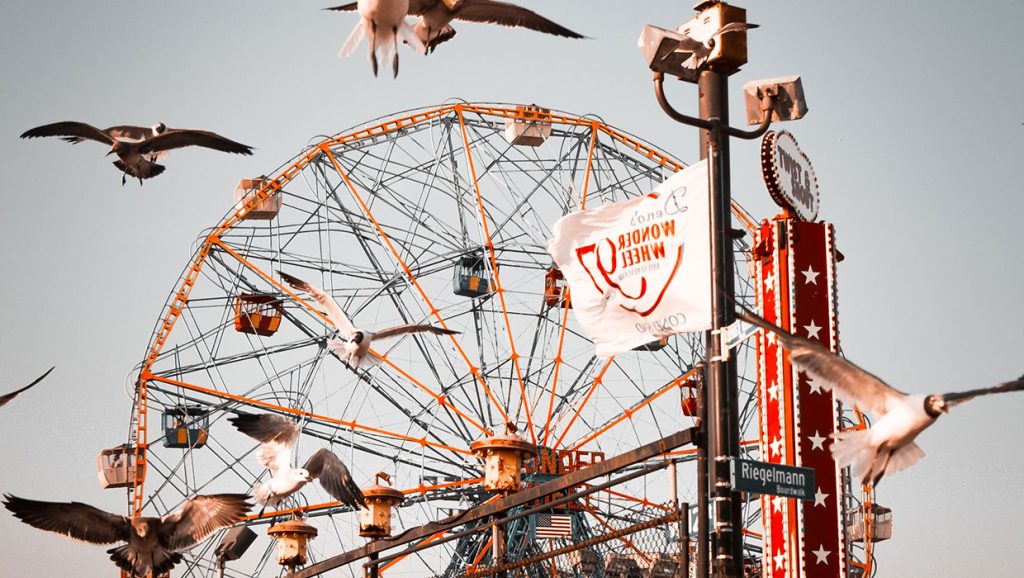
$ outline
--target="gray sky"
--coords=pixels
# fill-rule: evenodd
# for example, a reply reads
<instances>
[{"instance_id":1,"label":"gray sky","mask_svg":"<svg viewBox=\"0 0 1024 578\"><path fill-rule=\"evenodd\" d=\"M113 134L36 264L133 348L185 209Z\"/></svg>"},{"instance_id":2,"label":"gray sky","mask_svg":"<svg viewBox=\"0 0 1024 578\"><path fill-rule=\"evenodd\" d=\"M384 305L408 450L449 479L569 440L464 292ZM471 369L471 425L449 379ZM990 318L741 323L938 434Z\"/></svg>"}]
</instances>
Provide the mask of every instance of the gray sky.
<instances>
[{"instance_id":1,"label":"gray sky","mask_svg":"<svg viewBox=\"0 0 1024 578\"><path fill-rule=\"evenodd\" d=\"M559 1L520 2L591 38L576 41L462 24L457 38L426 59L402 48L400 78L372 78L363 47L350 59L335 58L356 17L319 11L331 2L153 1L63 2L39 0L8 4L0 26L0 148L6 192L0 219L0 267L4 272L0 305L0 391L8 391L57 365L47 381L4 408L0 429L6 465L0 469L0 490L38 499L74 499L122 512L124 494L97 489L94 455L126 438L131 404L126 392L131 369L144 355L154 324L202 229L220 221L238 178L269 172L299 151L312 136L334 133L378 116L459 97L469 101L533 102L578 114L591 113L688 161L697 159L696 132L669 121L657 106L635 42L645 22L670 27L690 17L692 2ZM815 166L822 193L822 217L836 224L838 246L847 259L839 267L841 344L849 357L907 392L946 391L986 385L1020 376L1024 321L1019 301L1024 280L1024 258L1018 248L1024 198L1019 172L1024 146L1021 3L1009 0L986 2L983 10L968 10L962 2L778 2L747 2L748 19L763 26L749 35L750 63L732 80L734 118L739 118L741 84L752 79L801 73L810 109L806 119L788 125ZM882 484L877 499L895 510L895 539L877 546L881 576L1018 575L1024 505L1015 492L1024 473L1024 395L979 400L958 408L919 440L928 458ZM192 149L175 153L164 176L123 187L99 144L71 147L56 140L22 142L16 136L34 125L77 119L103 127L122 123L207 128L258 148L251 159ZM72 543L25 527L4 513L0 518L0 577L58 575L76 567L82 575L113 575L102 549ZM733 144L733 195L759 218L775 214L760 178L756 143ZM670 95L681 109L695 111L695 89L671 81Z\"/></svg>"}]
</instances>

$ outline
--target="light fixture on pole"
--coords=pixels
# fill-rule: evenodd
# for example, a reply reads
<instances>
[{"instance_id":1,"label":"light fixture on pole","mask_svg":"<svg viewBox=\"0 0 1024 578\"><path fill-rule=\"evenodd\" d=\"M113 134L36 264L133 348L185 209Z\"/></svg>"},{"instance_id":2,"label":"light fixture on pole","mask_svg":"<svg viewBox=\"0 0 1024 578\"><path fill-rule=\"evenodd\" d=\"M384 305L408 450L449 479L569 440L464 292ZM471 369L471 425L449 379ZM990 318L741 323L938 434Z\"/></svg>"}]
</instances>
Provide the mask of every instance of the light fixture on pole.
<instances>
[{"instance_id":1,"label":"light fixture on pole","mask_svg":"<svg viewBox=\"0 0 1024 578\"><path fill-rule=\"evenodd\" d=\"M735 359L730 358L722 329L735 322L733 310L734 293L731 227L731 196L729 186L729 136L745 139L755 139L763 135L774 120L793 120L801 117L807 110L798 76L751 83L746 87L747 118L757 129L747 131L728 126L728 78L747 62L746 31L756 26L746 22L746 10L716 0L701 1L694 7L698 14L672 31L646 26L638 42L647 64L653 72L656 98L667 115L674 120L700 129L701 158L708 160L711 198L712 290L712 330L706 334L707 377L705 411L698 448L698 487L698 552L697 577L707 576L709 571L709 517L715 520L715 576L742 576L741 510L738 494L732 490L729 475L729 462L739 456L738 397ZM699 118L681 114L668 101L663 87L665 74L699 85ZM713 495L714 511L708 511L709 494Z\"/></svg>"},{"instance_id":2,"label":"light fixture on pole","mask_svg":"<svg viewBox=\"0 0 1024 578\"><path fill-rule=\"evenodd\" d=\"M236 526L228 531L224 536L214 552L217 560L217 577L223 577L226 562L239 559L247 550L256 538L256 533L247 526Z\"/></svg>"}]
</instances>

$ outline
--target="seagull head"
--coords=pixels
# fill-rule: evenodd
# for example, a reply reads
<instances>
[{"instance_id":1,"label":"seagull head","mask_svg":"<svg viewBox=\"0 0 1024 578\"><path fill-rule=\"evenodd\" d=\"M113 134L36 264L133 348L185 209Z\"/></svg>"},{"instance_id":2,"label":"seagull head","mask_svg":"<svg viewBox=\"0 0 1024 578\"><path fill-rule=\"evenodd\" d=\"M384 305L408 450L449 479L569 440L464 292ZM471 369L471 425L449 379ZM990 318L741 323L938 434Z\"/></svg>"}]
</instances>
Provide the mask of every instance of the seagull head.
<instances>
[{"instance_id":1,"label":"seagull head","mask_svg":"<svg viewBox=\"0 0 1024 578\"><path fill-rule=\"evenodd\" d=\"M163 122L159 122L151 127L154 135L160 135L166 131L166 126Z\"/></svg>"},{"instance_id":2,"label":"seagull head","mask_svg":"<svg viewBox=\"0 0 1024 578\"><path fill-rule=\"evenodd\" d=\"M117 154L119 155L127 150L128 146L127 142L115 139L115 142L112 144L111 149L106 156L113 154Z\"/></svg>"},{"instance_id":3,"label":"seagull head","mask_svg":"<svg viewBox=\"0 0 1024 578\"><path fill-rule=\"evenodd\" d=\"M352 334L350 341L357 344L361 344L364 338L364 333L361 331L357 331Z\"/></svg>"},{"instance_id":4,"label":"seagull head","mask_svg":"<svg viewBox=\"0 0 1024 578\"><path fill-rule=\"evenodd\" d=\"M149 531L149 525L147 519L140 517L136 516L131 519L131 524L136 534L141 538L145 538Z\"/></svg>"},{"instance_id":5,"label":"seagull head","mask_svg":"<svg viewBox=\"0 0 1024 578\"><path fill-rule=\"evenodd\" d=\"M298 478L305 482L309 483L313 479L311 475L307 469L303 468L299 468L294 470L294 475Z\"/></svg>"},{"instance_id":6,"label":"seagull head","mask_svg":"<svg viewBox=\"0 0 1024 578\"><path fill-rule=\"evenodd\" d=\"M924 412L934 419L939 417L943 413L947 413L949 408L944 398L940 395L928 395L924 401Z\"/></svg>"}]
</instances>

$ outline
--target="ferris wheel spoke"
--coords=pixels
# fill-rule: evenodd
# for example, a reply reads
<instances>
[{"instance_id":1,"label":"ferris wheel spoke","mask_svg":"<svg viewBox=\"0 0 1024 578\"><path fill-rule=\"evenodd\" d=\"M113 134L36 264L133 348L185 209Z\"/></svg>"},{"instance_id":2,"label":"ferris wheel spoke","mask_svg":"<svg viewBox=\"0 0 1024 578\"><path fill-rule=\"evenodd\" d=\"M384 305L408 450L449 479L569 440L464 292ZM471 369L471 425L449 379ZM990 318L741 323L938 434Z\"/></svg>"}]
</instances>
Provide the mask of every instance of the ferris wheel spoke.
<instances>
[{"instance_id":1,"label":"ferris wheel spoke","mask_svg":"<svg viewBox=\"0 0 1024 578\"><path fill-rule=\"evenodd\" d=\"M435 307L415 276L403 260L387 235L380 226L358 192L352 184L336 159L331 154L327 153L335 168L345 181L349 190L365 214L373 223L381 240L386 244L397 261L405 272L407 277L417 289L432 314L442 326L447 329L447 325L439 310ZM479 371L473 364L457 339L452 334L450 338L471 371L477 378L503 417L507 419L507 415L496 398ZM456 408L452 406L454 410L472 423L487 436L490 431L463 414ZM437 398L440 402L443 399Z\"/></svg>"},{"instance_id":2,"label":"ferris wheel spoke","mask_svg":"<svg viewBox=\"0 0 1024 578\"><path fill-rule=\"evenodd\" d=\"M581 402L575 407L572 417L555 443L553 447L562 447L562 443L566 435L570 432L573 425L580 416L594 392L603 382L603 378L613 363L616 357L610 356L598 374L593 380L589 390Z\"/></svg>"},{"instance_id":3,"label":"ferris wheel spoke","mask_svg":"<svg viewBox=\"0 0 1024 578\"><path fill-rule=\"evenodd\" d=\"M639 402L625 409L619 414L613 417L604 424L583 439L573 444L570 449L575 451L590 442L596 439L608 431L624 421L629 420L640 410L648 406L666 393L674 388L680 387L683 382L696 373L698 369L694 368L673 380L653 393L647 396Z\"/></svg>"},{"instance_id":4,"label":"ferris wheel spoke","mask_svg":"<svg viewBox=\"0 0 1024 578\"><path fill-rule=\"evenodd\" d=\"M465 126L465 120L460 108L456 107L457 114L461 126L470 180L473 184L476 195L483 235L488 249L495 288L495 292L499 298L504 319L506 332L508 336L512 360L518 382L521 398L527 418L527 429L530 433L532 441L536 444L536 437L524 381L521 373L518 354L516 348L512 330L495 255L494 245L489 231L483 202L475 170L467 132ZM498 409L505 421L509 421L508 415L499 403Z\"/></svg>"}]
</instances>

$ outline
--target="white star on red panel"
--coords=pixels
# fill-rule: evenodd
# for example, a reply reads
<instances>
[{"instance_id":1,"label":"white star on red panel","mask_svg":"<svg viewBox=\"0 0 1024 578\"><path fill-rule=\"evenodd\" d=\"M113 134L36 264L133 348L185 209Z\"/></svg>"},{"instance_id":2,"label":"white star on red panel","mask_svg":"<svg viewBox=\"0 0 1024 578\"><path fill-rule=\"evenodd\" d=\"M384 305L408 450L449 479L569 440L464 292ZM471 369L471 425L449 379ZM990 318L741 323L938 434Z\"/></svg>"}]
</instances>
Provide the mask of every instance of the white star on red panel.
<instances>
[{"instance_id":1,"label":"white star on red panel","mask_svg":"<svg viewBox=\"0 0 1024 578\"><path fill-rule=\"evenodd\" d=\"M765 292L770 292L774 290L774 277L769 274L765 279L764 286L765 284Z\"/></svg>"},{"instance_id":2,"label":"white star on red panel","mask_svg":"<svg viewBox=\"0 0 1024 578\"><path fill-rule=\"evenodd\" d=\"M786 559L784 551L780 551L773 557L775 566L776 570L784 570L785 568Z\"/></svg>"},{"instance_id":3,"label":"white star on red panel","mask_svg":"<svg viewBox=\"0 0 1024 578\"><path fill-rule=\"evenodd\" d=\"M809 394L821 394L823 389L823 384L814 376L809 374L805 374L807 381L807 383L810 389Z\"/></svg>"},{"instance_id":4,"label":"white star on red panel","mask_svg":"<svg viewBox=\"0 0 1024 578\"><path fill-rule=\"evenodd\" d=\"M809 264L807 270L800 272L805 278L805 284L816 284L816 278L820 273L814 271L812 267Z\"/></svg>"},{"instance_id":5,"label":"white star on red panel","mask_svg":"<svg viewBox=\"0 0 1024 578\"><path fill-rule=\"evenodd\" d=\"M823 544L816 550L812 551L812 552L816 558L816 564L828 564L827 558L831 552L824 549Z\"/></svg>"},{"instance_id":6,"label":"white star on red panel","mask_svg":"<svg viewBox=\"0 0 1024 578\"><path fill-rule=\"evenodd\" d=\"M781 453L782 439L778 437L775 441L770 444L771 452L772 455L781 457Z\"/></svg>"},{"instance_id":7,"label":"white star on red panel","mask_svg":"<svg viewBox=\"0 0 1024 578\"><path fill-rule=\"evenodd\" d=\"M818 488L815 493L814 503L814 507L820 506L825 507L825 500L828 498L829 494L825 493Z\"/></svg>"},{"instance_id":8,"label":"white star on red panel","mask_svg":"<svg viewBox=\"0 0 1024 578\"><path fill-rule=\"evenodd\" d=\"M809 325L805 325L804 328L807 333L809 339L819 339L818 335L822 327L816 325L813 319Z\"/></svg>"},{"instance_id":9,"label":"white star on red panel","mask_svg":"<svg viewBox=\"0 0 1024 578\"><path fill-rule=\"evenodd\" d=\"M824 450L823 444L827 438L820 435L816 429L814 436L809 436L807 439L811 442L812 446L812 450Z\"/></svg>"},{"instance_id":10,"label":"white star on red panel","mask_svg":"<svg viewBox=\"0 0 1024 578\"><path fill-rule=\"evenodd\" d=\"M782 508L782 500L784 499L779 496L775 496L771 498L772 502L772 508L774 512L781 512Z\"/></svg>"},{"instance_id":11,"label":"white star on red panel","mask_svg":"<svg viewBox=\"0 0 1024 578\"><path fill-rule=\"evenodd\" d=\"M768 389L769 396L771 400L777 400L780 392L780 387L777 383Z\"/></svg>"}]
</instances>

